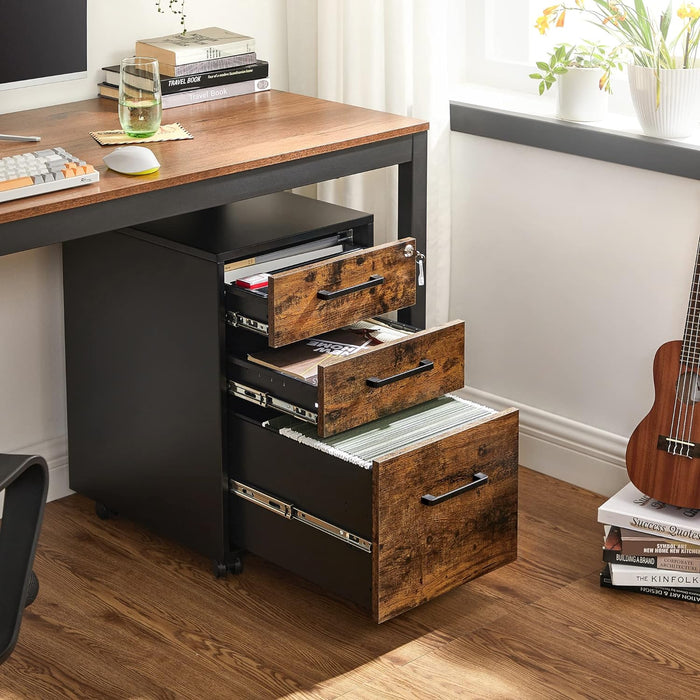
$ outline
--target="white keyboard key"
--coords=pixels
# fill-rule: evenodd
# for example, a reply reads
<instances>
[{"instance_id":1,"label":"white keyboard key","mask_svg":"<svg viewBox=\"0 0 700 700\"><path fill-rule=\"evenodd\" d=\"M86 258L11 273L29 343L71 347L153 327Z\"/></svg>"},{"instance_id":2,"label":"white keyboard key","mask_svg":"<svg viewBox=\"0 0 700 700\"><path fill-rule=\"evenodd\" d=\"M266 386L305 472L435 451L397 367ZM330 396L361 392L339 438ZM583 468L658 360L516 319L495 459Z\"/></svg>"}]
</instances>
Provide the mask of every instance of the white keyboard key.
<instances>
[{"instance_id":1,"label":"white keyboard key","mask_svg":"<svg viewBox=\"0 0 700 700\"><path fill-rule=\"evenodd\" d=\"M20 198L99 182L99 173L85 161L75 157L62 148L58 147L0 158L0 203ZM63 170L68 163L77 164L79 174L66 178Z\"/></svg>"}]
</instances>

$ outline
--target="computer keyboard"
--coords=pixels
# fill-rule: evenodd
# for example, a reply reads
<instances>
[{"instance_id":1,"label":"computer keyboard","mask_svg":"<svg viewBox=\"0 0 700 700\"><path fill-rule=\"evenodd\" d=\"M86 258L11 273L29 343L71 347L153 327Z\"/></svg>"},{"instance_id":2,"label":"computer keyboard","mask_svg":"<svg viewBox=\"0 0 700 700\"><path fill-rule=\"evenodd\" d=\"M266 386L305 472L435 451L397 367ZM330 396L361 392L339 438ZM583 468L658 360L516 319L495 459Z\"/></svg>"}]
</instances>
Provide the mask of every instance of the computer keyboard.
<instances>
[{"instance_id":1,"label":"computer keyboard","mask_svg":"<svg viewBox=\"0 0 700 700\"><path fill-rule=\"evenodd\" d=\"M99 174L93 166L67 152L63 148L57 147L0 158L0 203L21 198L94 183L99 181Z\"/></svg>"}]
</instances>

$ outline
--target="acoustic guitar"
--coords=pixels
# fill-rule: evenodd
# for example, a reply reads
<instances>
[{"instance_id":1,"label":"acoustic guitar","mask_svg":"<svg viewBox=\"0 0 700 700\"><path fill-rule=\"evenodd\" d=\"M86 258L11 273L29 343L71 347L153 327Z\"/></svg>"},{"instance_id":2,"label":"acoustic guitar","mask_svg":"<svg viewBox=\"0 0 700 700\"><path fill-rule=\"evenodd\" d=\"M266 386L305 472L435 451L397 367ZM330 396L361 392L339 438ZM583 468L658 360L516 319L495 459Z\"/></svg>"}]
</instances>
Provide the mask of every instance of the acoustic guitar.
<instances>
[{"instance_id":1,"label":"acoustic guitar","mask_svg":"<svg viewBox=\"0 0 700 700\"><path fill-rule=\"evenodd\" d=\"M657 350L653 365L655 399L651 410L634 431L629 441L626 453L627 472L632 483L646 495L665 503L687 508L700 508L700 249L699 245L692 283L683 339L665 343Z\"/></svg>"}]
</instances>

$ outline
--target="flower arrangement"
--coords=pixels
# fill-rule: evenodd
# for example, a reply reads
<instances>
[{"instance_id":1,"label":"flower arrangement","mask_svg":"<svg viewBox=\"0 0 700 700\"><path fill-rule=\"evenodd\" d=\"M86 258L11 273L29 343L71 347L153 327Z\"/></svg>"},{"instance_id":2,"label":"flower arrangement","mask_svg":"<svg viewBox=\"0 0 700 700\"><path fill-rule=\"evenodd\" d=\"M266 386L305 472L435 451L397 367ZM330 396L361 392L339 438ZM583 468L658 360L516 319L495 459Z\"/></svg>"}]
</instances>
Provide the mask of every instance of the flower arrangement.
<instances>
[{"instance_id":1,"label":"flower arrangement","mask_svg":"<svg viewBox=\"0 0 700 700\"><path fill-rule=\"evenodd\" d=\"M700 37L700 9L690 2L682 2L675 13L682 25L679 32L671 34L674 1L670 1L665 11L658 16L652 14L643 0L634 0L634 4L613 0L575 0L574 6L563 3L547 7L536 21L535 27L543 35L552 26L563 27L567 12L582 12L590 22L598 25L617 41L617 50L629 53L634 64L657 69L694 68ZM677 55L680 46L682 52Z\"/></svg>"},{"instance_id":2,"label":"flower arrangement","mask_svg":"<svg viewBox=\"0 0 700 700\"><path fill-rule=\"evenodd\" d=\"M585 41L577 45L561 44L555 47L549 55L549 60L536 63L539 73L532 73L529 77L540 81L538 88L540 95L551 88L558 76L564 74L571 68L597 68L601 70L601 76L599 82L599 89L611 93L610 73L615 67L621 70L622 66L619 60L619 52L617 48L610 49L601 43L589 41Z\"/></svg>"}]
</instances>

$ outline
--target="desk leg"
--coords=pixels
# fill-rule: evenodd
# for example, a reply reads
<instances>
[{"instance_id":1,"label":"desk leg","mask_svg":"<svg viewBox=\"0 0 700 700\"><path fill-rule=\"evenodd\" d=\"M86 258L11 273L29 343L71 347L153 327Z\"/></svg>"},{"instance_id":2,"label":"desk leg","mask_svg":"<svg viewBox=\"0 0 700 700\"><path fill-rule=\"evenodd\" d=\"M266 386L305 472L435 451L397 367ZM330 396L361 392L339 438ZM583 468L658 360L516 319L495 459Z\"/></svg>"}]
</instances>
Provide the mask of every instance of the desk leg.
<instances>
[{"instance_id":1,"label":"desk leg","mask_svg":"<svg viewBox=\"0 0 700 700\"><path fill-rule=\"evenodd\" d=\"M398 237L411 236L416 239L418 250L426 255L427 195L427 132L421 132L413 135L413 160L399 165L398 178ZM425 328L426 318L426 286L417 287L416 303L413 307L399 311L398 317L400 321L421 328Z\"/></svg>"}]
</instances>

